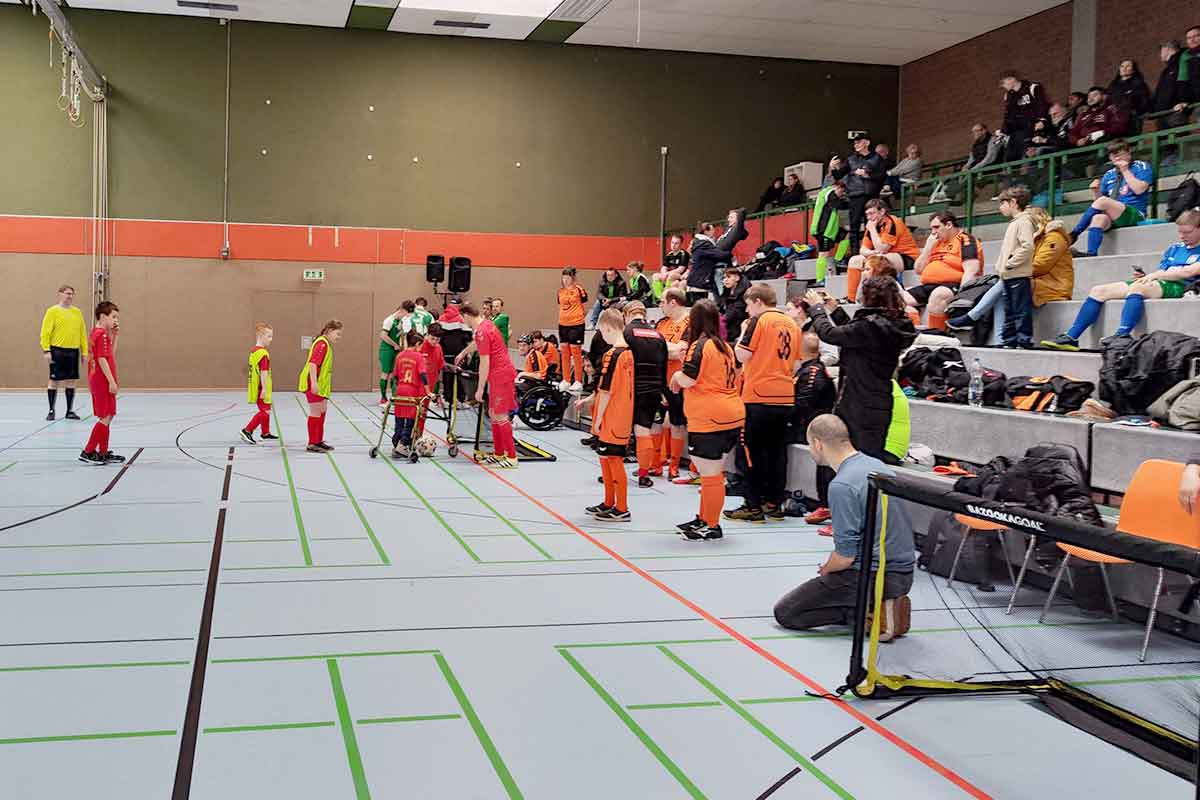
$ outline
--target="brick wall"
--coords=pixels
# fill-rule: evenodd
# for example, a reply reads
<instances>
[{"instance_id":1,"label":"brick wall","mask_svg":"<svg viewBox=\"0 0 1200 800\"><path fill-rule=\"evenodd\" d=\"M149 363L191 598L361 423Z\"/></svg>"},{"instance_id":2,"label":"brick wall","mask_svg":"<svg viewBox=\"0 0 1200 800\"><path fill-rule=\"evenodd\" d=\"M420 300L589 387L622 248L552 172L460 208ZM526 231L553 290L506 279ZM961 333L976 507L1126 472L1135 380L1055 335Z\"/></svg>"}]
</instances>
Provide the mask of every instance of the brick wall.
<instances>
[{"instance_id":1,"label":"brick wall","mask_svg":"<svg viewBox=\"0 0 1200 800\"><path fill-rule=\"evenodd\" d=\"M1072 4L1069 2L904 65L901 70L902 93L899 142L902 147L912 141L921 145L925 161L929 162L965 155L969 147L971 125L979 120L994 129L1002 120L1002 92L999 88L1000 72L1010 68L1044 84L1051 99L1062 98L1069 92L1071 44ZM1171 5L1173 0L1157 0L1161 6Z\"/></svg>"},{"instance_id":2,"label":"brick wall","mask_svg":"<svg viewBox=\"0 0 1200 800\"><path fill-rule=\"evenodd\" d=\"M1152 91L1156 85L1163 66L1159 59L1159 48L1162 41L1173 38L1183 41L1187 27L1200 23L1200 9L1193 5L1191 13L1182 13L1186 4L1178 0L1098 0L1095 82L1105 87L1116 75L1120 61L1130 57L1137 61Z\"/></svg>"}]
</instances>

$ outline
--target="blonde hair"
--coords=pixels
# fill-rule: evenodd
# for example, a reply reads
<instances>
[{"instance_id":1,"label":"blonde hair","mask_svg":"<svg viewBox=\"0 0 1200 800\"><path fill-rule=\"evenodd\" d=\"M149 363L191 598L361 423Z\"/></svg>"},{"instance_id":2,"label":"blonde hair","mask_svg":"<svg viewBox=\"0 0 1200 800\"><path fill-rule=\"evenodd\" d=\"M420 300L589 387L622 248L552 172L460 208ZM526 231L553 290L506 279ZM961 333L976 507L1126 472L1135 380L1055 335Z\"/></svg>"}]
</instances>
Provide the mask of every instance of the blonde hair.
<instances>
[{"instance_id":1,"label":"blonde hair","mask_svg":"<svg viewBox=\"0 0 1200 800\"><path fill-rule=\"evenodd\" d=\"M270 324L263 322L259 322L254 325L254 329L256 336L261 335L264 331L269 330L274 330Z\"/></svg>"},{"instance_id":2,"label":"blonde hair","mask_svg":"<svg viewBox=\"0 0 1200 800\"><path fill-rule=\"evenodd\" d=\"M1027 212L1036 229L1041 230L1052 220L1049 214L1044 208L1033 206L1027 208Z\"/></svg>"},{"instance_id":3,"label":"blonde hair","mask_svg":"<svg viewBox=\"0 0 1200 800\"><path fill-rule=\"evenodd\" d=\"M619 330L623 330L625 323L624 315L618 310L614 308L610 308L604 310L600 315L598 321L598 327L602 326Z\"/></svg>"}]
</instances>

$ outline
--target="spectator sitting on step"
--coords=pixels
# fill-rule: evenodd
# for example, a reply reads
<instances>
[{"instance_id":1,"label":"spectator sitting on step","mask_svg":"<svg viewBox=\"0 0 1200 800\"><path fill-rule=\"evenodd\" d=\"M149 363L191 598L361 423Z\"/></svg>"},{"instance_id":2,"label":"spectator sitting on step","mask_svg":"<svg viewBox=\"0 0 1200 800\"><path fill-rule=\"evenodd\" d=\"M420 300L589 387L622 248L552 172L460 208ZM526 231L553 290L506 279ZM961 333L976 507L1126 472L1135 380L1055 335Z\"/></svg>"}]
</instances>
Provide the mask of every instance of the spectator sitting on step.
<instances>
[{"instance_id":1,"label":"spectator sitting on step","mask_svg":"<svg viewBox=\"0 0 1200 800\"><path fill-rule=\"evenodd\" d=\"M983 273L983 250L977 238L957 225L957 218L947 210L932 215L930 221L930 233L915 263L915 269L920 277L920 285L908 292L918 306L928 305L928 328L945 329L947 307L959 289Z\"/></svg>"},{"instance_id":2,"label":"spectator sitting on step","mask_svg":"<svg viewBox=\"0 0 1200 800\"><path fill-rule=\"evenodd\" d=\"M1004 90L1004 116L1001 131L1009 137L1003 161L1013 161L1022 159L1027 142L1032 135L1035 121L1046 116L1049 105L1043 85L1037 82L1025 80L1014 70L1009 70L1002 75L1001 86Z\"/></svg>"},{"instance_id":3,"label":"spectator sitting on step","mask_svg":"<svg viewBox=\"0 0 1200 800\"><path fill-rule=\"evenodd\" d=\"M1107 95L1115 106L1125 114L1129 121L1126 135L1133 135L1141 129L1137 119L1150 111L1152 107L1151 92L1142 73L1135 60L1125 59L1120 62L1117 74L1107 88Z\"/></svg>"},{"instance_id":4,"label":"spectator sitting on step","mask_svg":"<svg viewBox=\"0 0 1200 800\"><path fill-rule=\"evenodd\" d=\"M1164 252L1157 270L1133 280L1100 285L1092 288L1079 311L1071 328L1052 341L1043 341L1040 345L1051 349L1073 351L1079 350L1079 340L1084 332L1097 321L1104 303L1109 300L1125 299L1119 326L1114 335L1101 340L1102 346L1119 336L1130 335L1143 316L1145 299L1179 299L1200 280L1200 207L1182 212L1176 221L1180 241L1173 244Z\"/></svg>"},{"instance_id":5,"label":"spectator sitting on step","mask_svg":"<svg viewBox=\"0 0 1200 800\"><path fill-rule=\"evenodd\" d=\"M645 263L638 261L632 261L627 264L625 277L626 287L625 302L635 301L642 302L645 306L650 300L652 293L649 279L644 274Z\"/></svg>"},{"instance_id":6,"label":"spectator sitting on step","mask_svg":"<svg viewBox=\"0 0 1200 800\"><path fill-rule=\"evenodd\" d=\"M785 188L783 177L775 177L767 188L760 197L754 213L759 213L774 207L778 205Z\"/></svg>"},{"instance_id":7,"label":"spectator sitting on step","mask_svg":"<svg viewBox=\"0 0 1200 800\"><path fill-rule=\"evenodd\" d=\"M1089 89L1087 106L1081 108L1070 133L1072 145L1082 147L1123 136L1128 128L1128 117L1108 99L1104 89L1098 86L1094 86Z\"/></svg>"},{"instance_id":8,"label":"spectator sitting on step","mask_svg":"<svg viewBox=\"0 0 1200 800\"><path fill-rule=\"evenodd\" d=\"M888 170L883 194L891 194L898 197L901 193L903 184L918 181L923 167L923 163L919 146L915 144L909 144L906 149L906 156Z\"/></svg>"},{"instance_id":9,"label":"spectator sitting on step","mask_svg":"<svg viewBox=\"0 0 1200 800\"><path fill-rule=\"evenodd\" d=\"M885 201L874 199L866 204L865 212L867 223L858 254L849 258L847 298L853 301L857 296L866 259L879 254L892 264L898 274L913 267L920 252L906 224L899 218L890 214Z\"/></svg>"},{"instance_id":10,"label":"spectator sitting on step","mask_svg":"<svg viewBox=\"0 0 1200 800\"><path fill-rule=\"evenodd\" d=\"M896 161L892 154L889 144L879 143L874 148L876 155L878 155L886 171L896 166Z\"/></svg>"},{"instance_id":11,"label":"spectator sitting on step","mask_svg":"<svg viewBox=\"0 0 1200 800\"><path fill-rule=\"evenodd\" d=\"M596 298L588 318L588 328L595 328L599 316L604 309L615 307L623 301L627 292L625 281L615 267L610 267L605 270L600 282Z\"/></svg>"},{"instance_id":12,"label":"spectator sitting on step","mask_svg":"<svg viewBox=\"0 0 1200 800\"><path fill-rule=\"evenodd\" d=\"M1008 136L1001 131L991 132L984 123L977 122L971 127L972 141L971 149L963 170L977 170L1002 160L1009 141ZM960 193L964 188L962 179L953 178L936 185L930 196L930 203L956 202Z\"/></svg>"},{"instance_id":13,"label":"spectator sitting on step","mask_svg":"<svg viewBox=\"0 0 1200 800\"><path fill-rule=\"evenodd\" d=\"M828 488L834 550L818 571L818 576L787 593L774 607L775 620L785 628L802 630L820 626L850 624L857 604L857 589L861 569L879 570L879 530L875 530L875 544L865 564L860 551L867 517L868 478L873 473L891 476L895 471L878 460L857 450L851 441L852 433L838 416L827 414L814 418L807 431L810 451L816 464L831 468L836 474ZM908 632L912 606L907 594L912 586L916 558L912 527L904 502L892 497L886 508L886 520L881 508L875 516L880 530L886 522L886 540L881 544L886 561L883 577L883 592L879 640L889 641Z\"/></svg>"},{"instance_id":14,"label":"spectator sitting on step","mask_svg":"<svg viewBox=\"0 0 1200 800\"><path fill-rule=\"evenodd\" d=\"M1086 233L1086 251L1072 251L1075 257L1089 257L1097 255L1105 230L1139 225L1145 219L1151 188L1154 183L1153 168L1146 162L1133 159L1130 146L1122 138L1108 143L1107 150L1112 166L1100 179L1094 180L1090 187L1095 198L1092 204L1084 213L1071 233L1072 245L1081 234Z\"/></svg>"},{"instance_id":15,"label":"spectator sitting on step","mask_svg":"<svg viewBox=\"0 0 1200 800\"><path fill-rule=\"evenodd\" d=\"M663 259L662 268L652 277L652 290L659 299L673 281L681 278L686 279L691 257L689 252L683 248L683 237L678 234L672 234L669 240L669 248Z\"/></svg>"},{"instance_id":16,"label":"spectator sitting on step","mask_svg":"<svg viewBox=\"0 0 1200 800\"><path fill-rule=\"evenodd\" d=\"M1033 262L1033 304L1036 309L1050 301L1066 301L1072 299L1074 279L1073 264L1068 235L1065 225L1061 220L1052 220L1044 209L1030 206L1028 213L1035 226L1035 246ZM1000 344L1004 318L1003 283L998 280L976 303L967 313L949 320L946 326L952 330L971 330L978 321L985 319L989 313L993 313L993 334L990 344Z\"/></svg>"},{"instance_id":17,"label":"spectator sitting on step","mask_svg":"<svg viewBox=\"0 0 1200 800\"><path fill-rule=\"evenodd\" d=\"M777 206L783 208L802 205L806 202L806 192L801 182L799 174L794 172L787 175L785 188L781 195Z\"/></svg>"}]
</instances>

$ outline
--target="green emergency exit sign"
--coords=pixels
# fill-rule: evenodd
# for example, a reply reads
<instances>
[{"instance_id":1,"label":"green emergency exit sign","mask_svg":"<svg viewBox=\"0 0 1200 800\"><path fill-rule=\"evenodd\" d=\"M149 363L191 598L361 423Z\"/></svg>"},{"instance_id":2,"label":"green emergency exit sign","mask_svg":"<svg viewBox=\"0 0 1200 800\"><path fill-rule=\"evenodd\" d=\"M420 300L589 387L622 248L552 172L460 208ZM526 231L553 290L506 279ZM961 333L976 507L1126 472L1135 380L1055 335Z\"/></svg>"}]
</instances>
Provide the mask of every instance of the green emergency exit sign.
<instances>
[{"instance_id":1,"label":"green emergency exit sign","mask_svg":"<svg viewBox=\"0 0 1200 800\"><path fill-rule=\"evenodd\" d=\"M325 281L325 270L317 268L309 268L303 270L302 277L305 282L321 282Z\"/></svg>"}]
</instances>

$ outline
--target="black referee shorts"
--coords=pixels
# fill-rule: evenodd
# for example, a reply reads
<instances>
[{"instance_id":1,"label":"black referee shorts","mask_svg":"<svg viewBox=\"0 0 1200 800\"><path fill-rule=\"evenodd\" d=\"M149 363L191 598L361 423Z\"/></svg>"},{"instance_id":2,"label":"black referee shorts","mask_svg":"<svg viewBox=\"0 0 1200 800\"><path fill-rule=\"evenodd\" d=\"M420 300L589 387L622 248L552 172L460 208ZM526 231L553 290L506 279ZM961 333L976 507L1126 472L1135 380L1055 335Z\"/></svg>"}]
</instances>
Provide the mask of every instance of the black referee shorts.
<instances>
[{"instance_id":1,"label":"black referee shorts","mask_svg":"<svg viewBox=\"0 0 1200 800\"><path fill-rule=\"evenodd\" d=\"M63 348L50 346L49 379L55 381L75 380L79 379L79 364L80 350L75 348Z\"/></svg>"}]
</instances>

